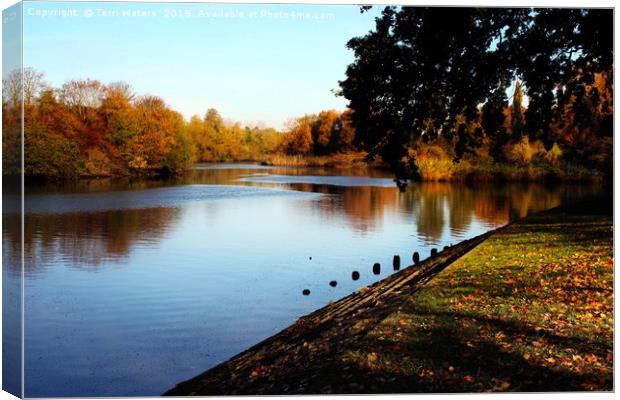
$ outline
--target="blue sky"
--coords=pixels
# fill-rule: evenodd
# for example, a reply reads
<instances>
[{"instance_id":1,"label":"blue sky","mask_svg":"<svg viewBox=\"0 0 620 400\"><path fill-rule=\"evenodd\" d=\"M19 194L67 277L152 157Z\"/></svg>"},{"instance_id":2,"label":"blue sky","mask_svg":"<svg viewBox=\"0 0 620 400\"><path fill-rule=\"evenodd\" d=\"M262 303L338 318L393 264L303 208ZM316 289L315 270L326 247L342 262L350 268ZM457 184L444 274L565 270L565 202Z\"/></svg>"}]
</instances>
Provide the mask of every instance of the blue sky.
<instances>
[{"instance_id":1,"label":"blue sky","mask_svg":"<svg viewBox=\"0 0 620 400\"><path fill-rule=\"evenodd\" d=\"M174 108L189 117L194 114L203 115L208 108L216 107L224 118L249 123L260 123L281 128L289 118L330 108L343 110L347 99L335 97L331 91L345 75L346 66L353 61L353 54L344 46L351 37L362 35L373 28L378 9L361 15L357 6L230 4L132 3L64 3L24 2L24 65L44 72L47 81L56 87L71 79L82 78L98 79L104 83L121 80L131 83L139 94L158 95Z\"/></svg>"},{"instance_id":2,"label":"blue sky","mask_svg":"<svg viewBox=\"0 0 620 400\"><path fill-rule=\"evenodd\" d=\"M3 22L2 27L3 36L2 51L2 72L3 78L5 77L13 70L19 69L21 64L20 54L21 44L21 9L18 3L4 10L3 9L2 18Z\"/></svg>"}]
</instances>

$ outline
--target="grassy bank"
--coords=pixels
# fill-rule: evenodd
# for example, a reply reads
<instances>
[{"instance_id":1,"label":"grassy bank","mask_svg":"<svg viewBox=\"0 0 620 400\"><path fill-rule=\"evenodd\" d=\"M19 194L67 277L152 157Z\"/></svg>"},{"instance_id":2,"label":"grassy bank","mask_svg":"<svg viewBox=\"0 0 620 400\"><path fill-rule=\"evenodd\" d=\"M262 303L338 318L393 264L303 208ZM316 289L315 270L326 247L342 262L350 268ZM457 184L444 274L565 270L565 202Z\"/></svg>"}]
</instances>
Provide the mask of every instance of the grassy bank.
<instances>
[{"instance_id":1,"label":"grassy bank","mask_svg":"<svg viewBox=\"0 0 620 400\"><path fill-rule=\"evenodd\" d=\"M400 311L393 313L374 329L357 348L348 350L342 357L343 364L354 364L376 376L379 390L389 390L388 386L381 386L380 376L396 377L401 384L400 389L425 392L611 390L613 378L613 273L612 222L610 215L592 215L592 210L602 210L601 204L590 204L571 211L558 210L532 216L495 235L440 274L416 296L409 299Z\"/></svg>"},{"instance_id":2,"label":"grassy bank","mask_svg":"<svg viewBox=\"0 0 620 400\"><path fill-rule=\"evenodd\" d=\"M611 390L613 375L613 263L611 202L598 201L569 209L558 209L534 215L488 235L454 246L423 262L420 267L410 267L301 319L292 326L241 354L168 392L173 395L336 393Z\"/></svg>"}]
</instances>

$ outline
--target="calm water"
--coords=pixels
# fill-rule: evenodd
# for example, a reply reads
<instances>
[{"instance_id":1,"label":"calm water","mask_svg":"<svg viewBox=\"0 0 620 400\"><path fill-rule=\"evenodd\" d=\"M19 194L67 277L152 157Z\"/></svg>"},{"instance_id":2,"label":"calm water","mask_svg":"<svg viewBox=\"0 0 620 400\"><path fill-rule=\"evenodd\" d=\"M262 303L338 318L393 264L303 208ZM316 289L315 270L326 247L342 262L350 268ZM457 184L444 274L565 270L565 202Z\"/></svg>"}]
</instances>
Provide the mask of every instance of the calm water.
<instances>
[{"instance_id":1,"label":"calm water","mask_svg":"<svg viewBox=\"0 0 620 400\"><path fill-rule=\"evenodd\" d=\"M232 165L200 165L188 176L178 180L126 182L98 181L82 182L70 187L40 186L27 189L25 228L25 383L27 396L84 396L155 395L223 361L294 322L298 317L392 273L392 255L399 254L406 265L416 250L425 258L433 247L440 248L504 224L531 211L546 209L591 193L595 189L580 187L553 187L514 185L472 187L460 184L415 184L400 194L387 172L367 169L344 172L335 170L274 168L238 164ZM19 216L12 213L6 199L3 232L3 278L10 282L18 277ZM380 262L383 270L377 277L371 273L373 263ZM349 279L353 269L362 273L359 282ZM307 298L300 293L307 287L312 293ZM330 280L338 280L337 288L328 286Z\"/></svg>"}]
</instances>

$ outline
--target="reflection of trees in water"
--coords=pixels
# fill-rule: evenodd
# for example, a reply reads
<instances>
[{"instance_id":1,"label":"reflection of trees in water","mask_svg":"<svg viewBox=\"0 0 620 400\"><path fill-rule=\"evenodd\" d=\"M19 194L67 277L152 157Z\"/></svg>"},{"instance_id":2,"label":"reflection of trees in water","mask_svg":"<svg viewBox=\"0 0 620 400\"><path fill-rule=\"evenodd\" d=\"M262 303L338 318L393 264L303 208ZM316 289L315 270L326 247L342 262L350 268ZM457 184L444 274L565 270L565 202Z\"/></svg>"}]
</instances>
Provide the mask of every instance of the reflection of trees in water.
<instances>
[{"instance_id":1,"label":"reflection of trees in water","mask_svg":"<svg viewBox=\"0 0 620 400\"><path fill-rule=\"evenodd\" d=\"M146 177L140 178L121 177L117 178L84 179L62 182L50 181L52 182L39 181L34 178L26 178L25 192L26 196L33 194L66 193L87 193L117 191L126 191L141 190L169 186L181 183L192 183L190 182L184 182L182 178L172 177L166 179L153 177L153 178Z\"/></svg>"},{"instance_id":2,"label":"reflection of trees in water","mask_svg":"<svg viewBox=\"0 0 620 400\"><path fill-rule=\"evenodd\" d=\"M398 191L396 188L376 187L352 187L346 189L342 194L342 208L345 214L348 218L360 231L364 232L374 229L377 224L381 223L382 217L388 210L392 210L398 208Z\"/></svg>"},{"instance_id":3,"label":"reflection of trees in water","mask_svg":"<svg viewBox=\"0 0 620 400\"><path fill-rule=\"evenodd\" d=\"M417 184L410 186L404 194L407 200L404 205L411 212L417 227L418 235L423 241L431 243L437 242L441 238L448 220L448 228L453 235L461 234L469 228L475 215L475 203L481 199L479 189L465 185L434 182L436 183ZM498 204L490 203L493 207Z\"/></svg>"},{"instance_id":4,"label":"reflection of trees in water","mask_svg":"<svg viewBox=\"0 0 620 400\"><path fill-rule=\"evenodd\" d=\"M357 231L364 232L375 229L381 222L383 215L389 210L398 208L398 190L394 187L380 187L358 186L345 187L329 185L321 185L306 183L293 183L286 185L294 190L319 193L338 196L330 200L318 202L318 205L323 213L329 215L341 215L346 218L351 226Z\"/></svg>"},{"instance_id":5,"label":"reflection of trees in water","mask_svg":"<svg viewBox=\"0 0 620 400\"><path fill-rule=\"evenodd\" d=\"M415 186L411 189L412 195L415 200L413 210L420 236L431 241L436 241L440 239L444 226L444 212L449 212L449 228L452 233L459 234L467 230L474 217L487 225L498 226L505 224L514 219L526 216L529 211L537 211L560 205L565 188L558 187L550 188L539 185L481 185L473 186L435 183Z\"/></svg>"},{"instance_id":6,"label":"reflection of trees in water","mask_svg":"<svg viewBox=\"0 0 620 400\"><path fill-rule=\"evenodd\" d=\"M358 186L346 187L306 183L296 183L278 184L260 183L259 185L297 190L301 191L337 195L337 198L319 202L317 206L324 215L343 215L355 230L362 232L372 231L380 225L386 212L394 209L403 215L413 215L419 237L429 242L437 242L441 237L447 221L450 232L456 235L464 233L470 226L474 218L487 225L498 226L527 215L528 211L542 210L559 205L567 194L577 198L591 192L592 188L558 186L553 188L538 184L486 184L470 185L458 183L436 183L411 184L404 193L399 193L396 187L378 187ZM222 184L239 184L237 179L245 175L265 173L279 175L334 175L334 169L308 168L287 168L278 167L267 170L252 170L224 169L198 170L194 172L193 181ZM373 169L352 169L343 175L386 177L386 171ZM245 182L251 185L256 183Z\"/></svg>"},{"instance_id":7,"label":"reflection of trees in water","mask_svg":"<svg viewBox=\"0 0 620 400\"><path fill-rule=\"evenodd\" d=\"M70 265L82 267L96 267L109 260L119 259L126 255L137 242L154 243L163 238L169 227L179 217L180 209L156 208L154 209L128 209L112 211L40 215L26 215L24 237L25 273L34 273L51 260L59 257L68 260ZM3 261L8 262L9 268L19 271L20 244L20 219L18 214L3 215L3 242L4 252Z\"/></svg>"},{"instance_id":8,"label":"reflection of trees in water","mask_svg":"<svg viewBox=\"0 0 620 400\"><path fill-rule=\"evenodd\" d=\"M560 186L552 188L541 185L510 184L504 185L480 185L472 186L463 184L433 183L413 184L402 194L394 187L344 187L299 183L286 185L295 190L339 195L331 201L324 201L319 203L322 212L328 215L342 214L354 229L364 232L377 228L387 211L396 210L402 215L411 216L417 228L417 235L424 241L430 243L439 242L446 227L455 235L463 234L470 226L474 219L491 226L499 226L517 218L524 217L528 212L546 209L561 204L567 192L574 189ZM589 192L591 188L582 188L582 192L573 195L579 197Z\"/></svg>"},{"instance_id":9,"label":"reflection of trees in water","mask_svg":"<svg viewBox=\"0 0 620 400\"><path fill-rule=\"evenodd\" d=\"M424 242L432 242L441 237L444 227L445 222L444 215L446 208L451 209L453 204L446 204L449 190L444 190L445 187L432 184L427 187L427 185L413 186L413 191L412 204L410 209L414 217L416 223L418 235Z\"/></svg>"},{"instance_id":10,"label":"reflection of trees in water","mask_svg":"<svg viewBox=\"0 0 620 400\"><path fill-rule=\"evenodd\" d=\"M523 185L487 186L478 191L475 203L475 214L477 218L489 224L500 225L519 218L525 217L529 212L542 210L555 207L561 204L567 193L571 188L558 186L554 187L547 187L540 185Z\"/></svg>"}]
</instances>

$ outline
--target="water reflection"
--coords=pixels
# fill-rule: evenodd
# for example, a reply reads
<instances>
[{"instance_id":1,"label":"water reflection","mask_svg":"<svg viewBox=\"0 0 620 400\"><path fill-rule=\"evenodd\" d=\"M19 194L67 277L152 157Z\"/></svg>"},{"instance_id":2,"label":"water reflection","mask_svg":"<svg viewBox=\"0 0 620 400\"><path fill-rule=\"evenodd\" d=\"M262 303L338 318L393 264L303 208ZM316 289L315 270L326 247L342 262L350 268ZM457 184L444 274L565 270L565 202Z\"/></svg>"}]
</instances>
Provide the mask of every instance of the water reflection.
<instances>
[{"instance_id":1,"label":"water reflection","mask_svg":"<svg viewBox=\"0 0 620 400\"><path fill-rule=\"evenodd\" d=\"M354 179L352 184L342 186L334 185L327 179L325 184L312 183L321 180L319 176L308 180L306 176L287 178L266 176L259 179L242 179L243 182L251 182L300 191L335 195L332 202L322 202L319 206L326 215L344 215L352 228L364 232L371 231L382 225L386 213L395 212L410 218L416 227L415 234L429 244L438 243L447 228L452 235L462 235L470 226L474 219L489 227L499 226L525 216L529 213L555 207L567 201L571 201L596 192L597 188L578 186L557 186L550 187L539 184L472 185L449 183L419 183L411 184L404 193L393 186L384 186L384 181L380 181L371 186L358 186ZM299 180L311 181L302 184Z\"/></svg>"},{"instance_id":2,"label":"water reflection","mask_svg":"<svg viewBox=\"0 0 620 400\"><path fill-rule=\"evenodd\" d=\"M27 214L24 219L25 230L24 231L25 275L31 275L48 266L50 261L60 259L69 267L96 269L109 260L121 262L136 243L147 244L156 243L163 238L181 214L181 210L177 208L155 208L153 209L131 209L96 212L67 213L46 215L38 214ZM3 224L4 256L10 263L12 273L19 274L19 232L20 220L19 215L4 215Z\"/></svg>"}]
</instances>

